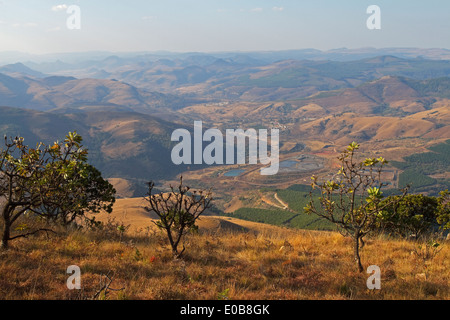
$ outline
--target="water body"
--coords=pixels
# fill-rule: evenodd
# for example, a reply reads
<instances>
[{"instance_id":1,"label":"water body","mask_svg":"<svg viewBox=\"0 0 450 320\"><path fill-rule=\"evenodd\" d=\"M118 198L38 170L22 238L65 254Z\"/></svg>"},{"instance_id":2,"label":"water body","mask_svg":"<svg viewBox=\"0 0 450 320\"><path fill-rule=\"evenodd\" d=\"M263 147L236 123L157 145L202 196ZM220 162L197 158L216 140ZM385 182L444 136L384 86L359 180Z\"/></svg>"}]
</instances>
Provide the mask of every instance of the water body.
<instances>
[{"instance_id":1,"label":"water body","mask_svg":"<svg viewBox=\"0 0 450 320\"><path fill-rule=\"evenodd\" d=\"M295 168L300 162L292 160L286 160L288 161L284 161L280 162L280 168Z\"/></svg>"},{"instance_id":2,"label":"water body","mask_svg":"<svg viewBox=\"0 0 450 320\"><path fill-rule=\"evenodd\" d=\"M302 155L296 158L289 159L284 161L280 162L280 173L291 173L308 172L317 170L323 168L323 164L321 160L317 157L311 155Z\"/></svg>"},{"instance_id":3,"label":"water body","mask_svg":"<svg viewBox=\"0 0 450 320\"><path fill-rule=\"evenodd\" d=\"M241 175L241 174L245 172L245 170L239 169L234 169L236 170L231 170L225 173L224 174L225 177L237 177Z\"/></svg>"}]
</instances>

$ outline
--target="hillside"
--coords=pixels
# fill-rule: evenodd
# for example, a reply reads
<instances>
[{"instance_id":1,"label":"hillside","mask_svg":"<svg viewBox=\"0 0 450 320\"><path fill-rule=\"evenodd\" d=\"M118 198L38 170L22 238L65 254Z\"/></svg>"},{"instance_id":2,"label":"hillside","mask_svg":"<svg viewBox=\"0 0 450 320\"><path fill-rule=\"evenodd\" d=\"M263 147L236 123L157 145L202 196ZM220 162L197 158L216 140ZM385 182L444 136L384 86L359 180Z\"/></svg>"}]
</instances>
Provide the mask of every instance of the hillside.
<instances>
[{"instance_id":1,"label":"hillside","mask_svg":"<svg viewBox=\"0 0 450 320\"><path fill-rule=\"evenodd\" d=\"M88 159L117 190L117 198L112 213L100 213L94 216L101 224L77 220L81 225L65 227L50 223L53 230L13 239L9 250L0 252L0 299L139 300L406 300L415 299L450 300L450 242L435 234L427 239L400 238L383 232L368 235L360 251L365 269L373 264L381 268L382 290L367 290L367 272L358 273L353 256L354 243L337 232L336 225L304 212L310 198L312 176L327 182L341 167L336 158L353 141L359 143L358 160L381 156L390 161L378 180L388 183L383 195L395 194L398 188L412 185L410 192L434 195L450 186L450 51L442 49L376 49L298 50L275 52L168 53L111 54L107 52L52 55L37 61L0 66L0 137L23 136L28 146L60 140L70 131L80 133L89 152ZM280 134L279 169L277 175L263 176L259 170L268 164L174 165L172 159L172 133L177 129L186 129L192 134L194 121L203 121L203 129L216 128L223 133L230 129L278 129ZM157 191L167 192L169 186L178 184L181 177L190 190L212 190L213 206L198 219L198 230L188 233L181 244L186 250L182 260L174 260L165 234L154 223L158 217L146 211L147 182L154 181ZM27 210L14 224L14 235L48 225ZM78 265L82 273L82 290L67 291L67 266ZM113 291L102 290L100 286L109 277ZM0 59L10 60L10 56L0 53ZM202 139L203 150L211 140Z\"/></svg>"},{"instance_id":2,"label":"hillside","mask_svg":"<svg viewBox=\"0 0 450 320\"><path fill-rule=\"evenodd\" d=\"M157 214L149 214L144 208L149 205L144 198L128 198L116 200L112 214L102 213L95 216L96 220L104 222L113 221L129 226L130 233L139 232L143 232L147 230L156 230L156 225L152 222L158 219ZM244 232L257 233L275 231L279 230L277 227L269 224L253 222L247 220L243 220L232 217L215 216L213 212L207 212L198 220L199 231L203 233L212 233L224 231L229 232ZM289 233L291 231L285 230Z\"/></svg>"},{"instance_id":3,"label":"hillside","mask_svg":"<svg viewBox=\"0 0 450 320\"><path fill-rule=\"evenodd\" d=\"M286 188L294 184L307 182L312 174L328 175L339 150L354 140L364 145L365 151L376 150L390 160L400 161L405 157L449 139L450 68L446 60L407 59L388 55L349 61L333 61L293 60L266 61L240 55L233 56L193 55L155 59L145 56L137 59L112 56L101 61L96 67L108 73L108 77L90 78L74 78L91 67L92 61L81 62L77 65L55 63L52 75L39 78L13 72L11 76L0 73L0 101L4 106L35 110L17 111L3 107L0 122L1 134L25 136L31 143L60 139L69 131L79 131L91 153L90 161L119 188L121 197L144 196L146 180L156 180L162 185L176 178L182 173L193 185L205 188L213 187L221 190L220 209L228 212L230 207L239 210L238 193L246 194L263 187ZM204 121L204 128L218 128L223 131L232 128L276 128L280 129L281 161L291 161L304 156L312 157L306 170L284 170L274 177L261 177L254 166L243 166L244 174L232 179L225 174L231 167L172 166L170 136L175 129L184 128L191 130L194 121ZM2 69L32 73L28 66L14 65ZM398 172L394 171L390 179L395 179Z\"/></svg>"},{"instance_id":4,"label":"hillside","mask_svg":"<svg viewBox=\"0 0 450 320\"><path fill-rule=\"evenodd\" d=\"M260 225L252 224L250 232L242 232L235 229L223 229L187 236L185 243L186 249L184 261L174 261L163 234L151 230L138 232L130 231L121 236L113 223L98 231L70 231L58 230L57 235L39 236L17 240L11 250L0 253L0 299L53 300L84 300L88 299L129 300L343 300L448 300L450 296L449 286L450 276L447 262L450 258L449 246L445 245L438 255L424 264L415 252L420 253L419 244L402 240L374 238L368 240L362 254L364 266L375 265L381 267L381 290L367 290L368 274L356 272L352 257L350 241L339 234L309 231L295 231L282 228L270 228L258 229ZM66 283L68 276L65 271L69 265L77 265L81 268L82 290L67 290ZM111 280L111 290L106 293L101 290L101 281L106 281L107 274Z\"/></svg>"},{"instance_id":5,"label":"hillside","mask_svg":"<svg viewBox=\"0 0 450 320\"><path fill-rule=\"evenodd\" d=\"M186 116L194 114L198 116L209 111L204 117L211 121L215 121L214 116L218 114L224 119L232 121L239 113L241 121L252 122L262 121L264 119L277 120L283 123L304 121L305 119L318 118L350 112L360 115L368 116L372 115L401 117L429 110L438 106L447 105L449 100L445 98L450 92L448 88L449 78L434 79L430 80L418 81L401 77L387 76L373 81L366 82L354 88L326 91L320 91L302 99L289 99L282 101L261 103L257 102L240 102L227 104L225 108L219 104L204 104L185 108L181 110Z\"/></svg>"},{"instance_id":6,"label":"hillside","mask_svg":"<svg viewBox=\"0 0 450 320\"><path fill-rule=\"evenodd\" d=\"M0 73L2 73L11 76L28 76L36 78L44 78L47 76L46 75L38 71L36 71L28 67L22 63L14 63L16 64L12 64L1 66L0 69Z\"/></svg>"},{"instance_id":7,"label":"hillside","mask_svg":"<svg viewBox=\"0 0 450 320\"><path fill-rule=\"evenodd\" d=\"M89 151L89 159L91 163L100 169L106 178L117 178L124 179L132 184L124 194L128 196L141 195L145 193L145 183L149 181L169 178L185 170L186 166L174 166L171 161L171 149L170 134L179 126L151 116L132 112L105 111L90 111L91 107L83 112L61 114L57 113L48 113L14 108L0 107L0 134L11 136L19 135L24 137L27 144L34 145L38 142L52 143L53 141L60 140L70 131L77 131L84 139L85 145Z\"/></svg>"},{"instance_id":8,"label":"hillside","mask_svg":"<svg viewBox=\"0 0 450 320\"><path fill-rule=\"evenodd\" d=\"M424 95L423 90L417 90L408 84L411 80L395 77L386 77L345 91L315 95L307 99L288 102L252 103L198 104L175 111L163 109L155 115L146 115L134 111L122 100L123 105L102 103L96 104L84 103L76 107L62 107L53 111L41 112L11 108L2 108L2 117L0 121L0 133L10 135L23 135L32 144L41 141L53 141L62 137L69 131L76 131L84 137L86 145L90 150L90 161L102 171L106 178L110 178L124 188L121 196L128 197L144 195L146 180L158 180L162 182L173 179L181 173L196 180L203 187L216 187L229 180L219 174L219 179L206 176L227 168L193 166L187 173L187 167L172 165L170 154L174 144L170 141L171 132L179 128L191 128L194 121L201 119L205 122L204 127L217 127L224 130L230 128L257 128L280 127L282 160L288 160L303 153L314 154L323 159L320 168L327 162L332 161L343 146L355 140L364 144L365 150L383 150L383 155L390 160L402 161L402 157L426 150L426 148L450 138L448 105L450 100ZM238 179L245 191L258 186L272 185L282 187L308 180L312 172L308 171L294 175L280 174L276 177L263 178L249 172ZM56 78L45 78L46 82L56 87L63 87L63 91L84 90L91 100L97 100L95 88L84 88L91 82ZM124 84L118 84L108 96L120 96ZM445 86L446 80L442 79L440 83ZM223 187L224 193L230 187ZM71 87L76 82L76 88Z\"/></svg>"},{"instance_id":9,"label":"hillside","mask_svg":"<svg viewBox=\"0 0 450 320\"><path fill-rule=\"evenodd\" d=\"M158 112L159 108L166 109L159 113L167 112L172 108L180 108L185 105L185 101L175 96L141 90L126 83L114 80L90 79L77 79L73 77L68 77L54 76L41 79L31 78L24 76L16 75L13 77L0 73L0 100L4 106L27 108L40 111L63 110L61 111L75 109L87 105L117 106L129 111L135 111L148 114Z\"/></svg>"},{"instance_id":10,"label":"hillside","mask_svg":"<svg viewBox=\"0 0 450 320\"><path fill-rule=\"evenodd\" d=\"M450 164L449 160L450 152L450 139L442 143L437 144L429 148L426 152L413 154L405 158L400 162L393 162L393 165L398 168L403 170L399 177L399 184L402 188L410 184L412 192L429 192L431 191L436 194L443 190L450 190Z\"/></svg>"}]
</instances>

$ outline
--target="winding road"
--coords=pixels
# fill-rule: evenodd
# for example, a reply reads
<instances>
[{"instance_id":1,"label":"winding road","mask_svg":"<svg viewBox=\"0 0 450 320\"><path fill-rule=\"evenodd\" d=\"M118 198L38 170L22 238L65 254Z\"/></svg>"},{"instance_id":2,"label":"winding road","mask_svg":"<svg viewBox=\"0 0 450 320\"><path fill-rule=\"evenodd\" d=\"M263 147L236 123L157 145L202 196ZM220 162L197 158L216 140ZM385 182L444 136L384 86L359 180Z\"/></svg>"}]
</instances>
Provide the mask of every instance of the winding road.
<instances>
[{"instance_id":1,"label":"winding road","mask_svg":"<svg viewBox=\"0 0 450 320\"><path fill-rule=\"evenodd\" d=\"M289 205L284 202L279 198L277 193L275 193L274 198L282 205L284 210L288 210L289 209Z\"/></svg>"}]
</instances>

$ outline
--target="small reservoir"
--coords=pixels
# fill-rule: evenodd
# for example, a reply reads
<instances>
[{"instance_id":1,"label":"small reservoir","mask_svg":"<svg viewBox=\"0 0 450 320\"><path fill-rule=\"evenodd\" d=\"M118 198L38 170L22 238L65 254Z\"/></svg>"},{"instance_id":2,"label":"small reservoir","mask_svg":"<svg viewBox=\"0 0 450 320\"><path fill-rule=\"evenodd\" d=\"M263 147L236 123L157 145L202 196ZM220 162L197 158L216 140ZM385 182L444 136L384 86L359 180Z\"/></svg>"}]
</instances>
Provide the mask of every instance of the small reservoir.
<instances>
[{"instance_id":1,"label":"small reservoir","mask_svg":"<svg viewBox=\"0 0 450 320\"><path fill-rule=\"evenodd\" d=\"M228 171L223 175L226 177L237 177L241 175L241 174L245 172L245 170L239 169L236 169Z\"/></svg>"}]
</instances>

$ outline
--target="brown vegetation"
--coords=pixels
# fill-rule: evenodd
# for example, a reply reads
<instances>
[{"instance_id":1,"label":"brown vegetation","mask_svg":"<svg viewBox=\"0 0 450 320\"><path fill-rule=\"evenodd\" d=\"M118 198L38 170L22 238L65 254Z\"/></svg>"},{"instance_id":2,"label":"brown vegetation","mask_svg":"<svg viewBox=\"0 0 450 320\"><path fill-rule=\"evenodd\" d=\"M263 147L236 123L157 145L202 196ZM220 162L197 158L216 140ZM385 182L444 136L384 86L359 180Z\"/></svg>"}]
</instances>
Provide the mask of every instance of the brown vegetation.
<instances>
[{"instance_id":1,"label":"brown vegetation","mask_svg":"<svg viewBox=\"0 0 450 320\"><path fill-rule=\"evenodd\" d=\"M450 270L448 264L450 260L450 250L447 244L432 260L423 260L418 244L409 241L378 238L369 239L362 256L367 265L378 265L381 269L381 290L369 291L366 286L368 274L357 272L351 259L352 254L348 239L337 233L298 231L253 223L241 222L247 231L243 232L233 227L227 228L225 223L200 227L200 233L187 235L184 260L174 260L165 236L151 228L135 229L124 234L116 228L121 224L111 221L98 231L69 231L59 230L58 235L43 235L17 241L9 251L0 253L0 299L90 299L97 295L97 299L144 299L155 300L204 299L213 300L225 298L239 300L256 299L269 300L284 299L450 299ZM72 265L79 265L82 273L82 290L67 290L66 283L69 276L65 270ZM107 274L112 280L111 287L122 290L98 293L101 288L100 279L104 284ZM229 226L239 226L240 220L233 219Z\"/></svg>"}]
</instances>

